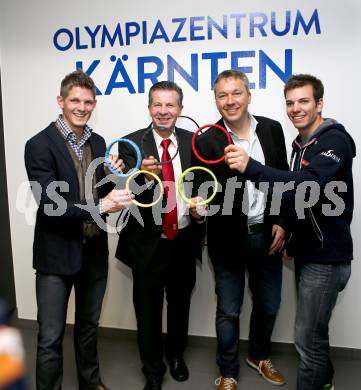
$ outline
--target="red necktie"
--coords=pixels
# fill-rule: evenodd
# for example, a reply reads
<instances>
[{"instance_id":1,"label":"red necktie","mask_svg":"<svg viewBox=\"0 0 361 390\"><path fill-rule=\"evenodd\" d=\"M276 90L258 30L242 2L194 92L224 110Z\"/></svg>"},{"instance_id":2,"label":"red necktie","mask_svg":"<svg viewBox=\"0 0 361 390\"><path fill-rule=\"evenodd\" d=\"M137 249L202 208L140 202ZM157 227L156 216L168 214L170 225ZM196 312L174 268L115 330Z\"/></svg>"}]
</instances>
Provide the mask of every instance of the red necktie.
<instances>
[{"instance_id":1,"label":"red necktie","mask_svg":"<svg viewBox=\"0 0 361 390\"><path fill-rule=\"evenodd\" d=\"M178 231L178 219L177 215L176 194L175 180L173 166L172 161L162 166L163 180L166 184L164 189L166 198L166 212L164 216L163 223L163 231L166 237L171 240L177 235ZM161 160L162 162L167 161L171 159L168 149L171 142L171 139L166 139L161 142L161 146L163 147L163 152Z\"/></svg>"}]
</instances>

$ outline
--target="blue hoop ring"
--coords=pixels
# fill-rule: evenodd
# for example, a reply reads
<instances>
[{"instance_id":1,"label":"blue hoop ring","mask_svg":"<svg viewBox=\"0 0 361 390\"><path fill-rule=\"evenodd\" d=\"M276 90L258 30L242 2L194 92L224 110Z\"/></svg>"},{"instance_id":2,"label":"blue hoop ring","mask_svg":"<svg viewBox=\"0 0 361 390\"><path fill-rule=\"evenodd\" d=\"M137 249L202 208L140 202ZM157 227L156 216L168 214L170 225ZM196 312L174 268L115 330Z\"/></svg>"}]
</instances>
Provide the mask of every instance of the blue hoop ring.
<instances>
[{"instance_id":1,"label":"blue hoop ring","mask_svg":"<svg viewBox=\"0 0 361 390\"><path fill-rule=\"evenodd\" d=\"M121 173L113 168L110 163L109 159L110 155L110 151L112 147L115 143L124 142L129 144L134 148L137 158L135 169L139 169L140 168L142 159L140 150L136 143L126 138L117 138L107 147L104 159L104 161L111 172L115 175L121 177L126 177L131 175L134 171L132 168L128 173Z\"/></svg>"}]
</instances>

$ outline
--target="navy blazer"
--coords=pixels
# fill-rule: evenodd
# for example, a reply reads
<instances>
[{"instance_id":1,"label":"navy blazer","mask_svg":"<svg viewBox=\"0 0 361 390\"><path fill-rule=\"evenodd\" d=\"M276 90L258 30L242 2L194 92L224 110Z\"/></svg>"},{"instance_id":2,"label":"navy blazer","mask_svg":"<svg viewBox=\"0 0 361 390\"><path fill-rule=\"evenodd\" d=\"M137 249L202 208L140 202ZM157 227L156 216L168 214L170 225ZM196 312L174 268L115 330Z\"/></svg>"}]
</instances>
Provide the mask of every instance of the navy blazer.
<instances>
[{"instance_id":1,"label":"navy blazer","mask_svg":"<svg viewBox=\"0 0 361 390\"><path fill-rule=\"evenodd\" d=\"M152 258L158 245L162 232L162 223L156 223L153 215L152 208L138 208L138 211L143 221L144 226L140 225L136 218L131 214L125 225L119 233L119 239L115 256L120 260L133 269L140 271L144 270L148 265ZM146 131L150 131L144 138L142 154L142 159L151 155L160 160L155 141L149 126L148 128L139 130L124 137L133 141L140 147L143 136ZM183 129L176 128L176 133L179 144L179 152L182 170L183 171L189 167L191 163L191 142L193 133ZM201 243L204 233L204 224L198 224L192 218L190 228L192 231L192 238L189 247L191 256L201 257ZM135 166L136 158L134 152L130 146L124 143L119 143L119 151L120 157L125 161L126 169L130 169ZM151 187L135 198L142 203L152 203L154 193ZM139 184L144 184L144 177L142 176L136 179ZM163 198L163 205L166 199ZM160 177L162 180L162 173Z\"/></svg>"},{"instance_id":2,"label":"navy blazer","mask_svg":"<svg viewBox=\"0 0 361 390\"><path fill-rule=\"evenodd\" d=\"M239 236L247 230L247 215L242 212L242 204L246 179L243 175L233 170L224 162L212 165L206 165L200 161L193 154L192 165L203 165L212 170L220 185L220 189L211 204L219 207L218 211L207 218L207 236L208 250L211 260L216 263L223 262L232 262L238 249ZM258 123L256 130L265 158L265 164L278 169L289 170L283 130L279 122L265 117L254 116ZM229 144L226 135L219 129L213 127L197 137L196 147L199 154L208 160L220 158L224 153L224 148ZM267 236L270 241L272 224L278 224L287 230L287 219L282 215L270 216L270 203L267 201L264 218L268 232ZM233 202L223 202L227 198L226 187L229 180L238 182L234 192ZM225 127L223 118L216 123ZM211 180L207 177L203 176L204 180Z\"/></svg>"},{"instance_id":3,"label":"navy blazer","mask_svg":"<svg viewBox=\"0 0 361 390\"><path fill-rule=\"evenodd\" d=\"M72 275L81 270L83 245L83 221L92 219L90 212L80 208L75 205L86 203L80 199L79 183L75 166L64 139L53 122L45 129L27 141L25 148L25 165L30 183L34 181L39 184L31 183L35 197L37 197L37 190L40 183L41 191L41 197L37 200L39 207L37 212L33 248L33 266L37 271L48 274ZM95 237L96 242L94 256L101 261L107 261L108 255L107 236L106 232L102 230L100 235ZM100 157L104 157L106 147L104 138L93 132L89 140L94 159ZM103 164L99 164L96 170L96 181L98 182L105 177ZM105 184L98 189L99 198L104 197L110 190L112 186ZM53 196L49 196L46 191L50 184L55 189ZM61 215L49 215L48 209L57 210L58 206ZM54 182L61 182L61 186L54 186ZM95 198L95 206L97 207L99 200ZM56 200L54 194L59 198Z\"/></svg>"}]
</instances>

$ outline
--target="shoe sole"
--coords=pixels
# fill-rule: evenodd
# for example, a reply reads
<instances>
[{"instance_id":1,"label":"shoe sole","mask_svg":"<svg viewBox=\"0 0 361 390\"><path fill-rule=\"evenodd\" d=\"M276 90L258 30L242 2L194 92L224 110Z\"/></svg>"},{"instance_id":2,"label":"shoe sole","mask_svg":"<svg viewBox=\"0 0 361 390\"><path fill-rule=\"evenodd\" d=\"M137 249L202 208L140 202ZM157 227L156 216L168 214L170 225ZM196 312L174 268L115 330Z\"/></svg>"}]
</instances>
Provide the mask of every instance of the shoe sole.
<instances>
[{"instance_id":1,"label":"shoe sole","mask_svg":"<svg viewBox=\"0 0 361 390\"><path fill-rule=\"evenodd\" d=\"M259 375L263 377L263 379L272 384L278 386L283 386L286 382L287 381L281 382L277 382L272 380L268 378L261 372L259 370L258 366L256 365L247 358L246 357L246 362L249 366L257 371Z\"/></svg>"}]
</instances>

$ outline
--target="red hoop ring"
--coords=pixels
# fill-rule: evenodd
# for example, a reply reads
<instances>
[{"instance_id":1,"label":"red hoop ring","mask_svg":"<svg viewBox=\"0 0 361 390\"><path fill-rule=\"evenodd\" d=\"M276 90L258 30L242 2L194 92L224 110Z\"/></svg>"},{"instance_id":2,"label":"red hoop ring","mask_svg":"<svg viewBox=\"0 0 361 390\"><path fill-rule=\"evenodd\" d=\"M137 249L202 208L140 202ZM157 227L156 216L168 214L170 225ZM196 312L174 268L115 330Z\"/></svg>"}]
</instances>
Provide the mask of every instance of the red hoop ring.
<instances>
[{"instance_id":1,"label":"red hoop ring","mask_svg":"<svg viewBox=\"0 0 361 390\"><path fill-rule=\"evenodd\" d=\"M224 127L217 124L207 124L197 129L192 138L192 150L196 157L202 162L206 164L216 164L225 160L225 155L216 160L207 160L200 156L195 147L195 144L196 138L199 132L206 128L213 127L215 127L222 131L226 136L229 142L229 144L232 144L232 140L231 137L228 132Z\"/></svg>"}]
</instances>

